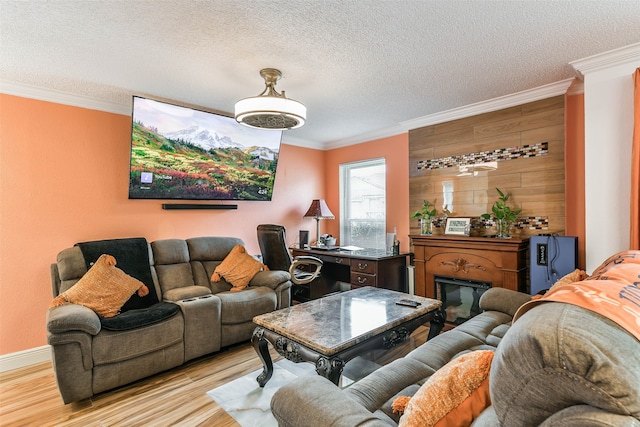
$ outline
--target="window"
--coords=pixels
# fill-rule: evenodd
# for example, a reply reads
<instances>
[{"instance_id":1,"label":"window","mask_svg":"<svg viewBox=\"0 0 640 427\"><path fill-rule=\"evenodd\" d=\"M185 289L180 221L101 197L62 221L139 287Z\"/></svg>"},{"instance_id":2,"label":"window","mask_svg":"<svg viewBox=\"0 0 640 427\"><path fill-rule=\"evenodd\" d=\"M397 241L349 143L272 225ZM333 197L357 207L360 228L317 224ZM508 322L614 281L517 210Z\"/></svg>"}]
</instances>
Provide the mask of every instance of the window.
<instances>
[{"instance_id":1,"label":"window","mask_svg":"<svg viewBox=\"0 0 640 427\"><path fill-rule=\"evenodd\" d=\"M385 190L386 174L385 158L359 162L340 164L340 209L341 227L340 242L341 246L352 245L367 248L385 249L386 229L386 194Z\"/></svg>"}]
</instances>

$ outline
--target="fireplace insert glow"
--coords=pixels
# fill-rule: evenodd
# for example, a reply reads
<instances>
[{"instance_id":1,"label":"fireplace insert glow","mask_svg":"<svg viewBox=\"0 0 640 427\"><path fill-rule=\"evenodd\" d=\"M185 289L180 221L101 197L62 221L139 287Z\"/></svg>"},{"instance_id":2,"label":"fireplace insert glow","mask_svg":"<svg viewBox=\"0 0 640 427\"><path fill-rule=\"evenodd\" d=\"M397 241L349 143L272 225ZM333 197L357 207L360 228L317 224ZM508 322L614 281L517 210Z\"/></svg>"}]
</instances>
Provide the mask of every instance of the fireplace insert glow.
<instances>
[{"instance_id":1,"label":"fireplace insert glow","mask_svg":"<svg viewBox=\"0 0 640 427\"><path fill-rule=\"evenodd\" d=\"M435 276L435 295L443 304L442 306L446 313L446 322L452 323L458 325L477 315L481 312L479 305L480 296L488 289L492 287L491 282L476 281L442 276Z\"/></svg>"}]
</instances>

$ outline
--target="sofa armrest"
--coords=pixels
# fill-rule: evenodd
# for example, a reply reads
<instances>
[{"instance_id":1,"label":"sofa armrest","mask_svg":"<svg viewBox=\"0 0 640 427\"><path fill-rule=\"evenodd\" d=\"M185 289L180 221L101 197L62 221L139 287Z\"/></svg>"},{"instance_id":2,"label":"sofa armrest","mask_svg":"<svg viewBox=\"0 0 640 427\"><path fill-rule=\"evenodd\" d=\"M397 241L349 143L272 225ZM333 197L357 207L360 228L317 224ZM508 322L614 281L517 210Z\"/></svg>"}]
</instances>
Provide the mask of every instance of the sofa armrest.
<instances>
[{"instance_id":1,"label":"sofa armrest","mask_svg":"<svg viewBox=\"0 0 640 427\"><path fill-rule=\"evenodd\" d=\"M193 298L197 298L208 295L211 295L211 291L208 287L202 286L184 286L164 291L162 295L163 301L174 302Z\"/></svg>"},{"instance_id":2,"label":"sofa armrest","mask_svg":"<svg viewBox=\"0 0 640 427\"><path fill-rule=\"evenodd\" d=\"M281 285L287 282L291 279L290 273L285 271L279 270L273 270L269 271L261 271L256 274L251 280L249 284L251 286L265 286L275 290Z\"/></svg>"},{"instance_id":3,"label":"sofa armrest","mask_svg":"<svg viewBox=\"0 0 640 427\"><path fill-rule=\"evenodd\" d=\"M498 311L508 314L512 317L514 316L518 308L523 304L531 300L531 296L523 293L503 288L492 288L484 292L479 301L480 308L486 311Z\"/></svg>"},{"instance_id":4,"label":"sofa armrest","mask_svg":"<svg viewBox=\"0 0 640 427\"><path fill-rule=\"evenodd\" d=\"M321 426L344 427L362 426L371 427L389 427L390 424L378 418L361 405L348 396L344 391L322 376L305 376L296 379L279 389L274 395L271 401L272 413L281 427L312 427Z\"/></svg>"},{"instance_id":5,"label":"sofa armrest","mask_svg":"<svg viewBox=\"0 0 640 427\"><path fill-rule=\"evenodd\" d=\"M84 306L76 304L67 304L52 308L47 311L47 332L54 334L58 334L73 331L80 331L92 335L97 335L101 329L101 324L98 315L92 310Z\"/></svg>"}]
</instances>

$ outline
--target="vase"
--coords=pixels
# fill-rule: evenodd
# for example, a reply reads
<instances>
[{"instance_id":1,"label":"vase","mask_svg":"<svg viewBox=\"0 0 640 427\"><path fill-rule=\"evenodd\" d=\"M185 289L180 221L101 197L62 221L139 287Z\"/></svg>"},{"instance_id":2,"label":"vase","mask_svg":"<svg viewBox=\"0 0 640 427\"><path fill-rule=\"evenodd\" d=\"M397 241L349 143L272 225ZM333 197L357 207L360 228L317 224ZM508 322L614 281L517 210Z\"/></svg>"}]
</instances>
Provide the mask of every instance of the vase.
<instances>
[{"instance_id":1,"label":"vase","mask_svg":"<svg viewBox=\"0 0 640 427\"><path fill-rule=\"evenodd\" d=\"M506 219L496 219L496 238L506 239L510 239L511 238L510 231L511 225L511 221L510 221Z\"/></svg>"},{"instance_id":2,"label":"vase","mask_svg":"<svg viewBox=\"0 0 640 427\"><path fill-rule=\"evenodd\" d=\"M433 233L433 222L431 217L429 217L421 219L420 224L421 222L421 235L432 235Z\"/></svg>"}]
</instances>

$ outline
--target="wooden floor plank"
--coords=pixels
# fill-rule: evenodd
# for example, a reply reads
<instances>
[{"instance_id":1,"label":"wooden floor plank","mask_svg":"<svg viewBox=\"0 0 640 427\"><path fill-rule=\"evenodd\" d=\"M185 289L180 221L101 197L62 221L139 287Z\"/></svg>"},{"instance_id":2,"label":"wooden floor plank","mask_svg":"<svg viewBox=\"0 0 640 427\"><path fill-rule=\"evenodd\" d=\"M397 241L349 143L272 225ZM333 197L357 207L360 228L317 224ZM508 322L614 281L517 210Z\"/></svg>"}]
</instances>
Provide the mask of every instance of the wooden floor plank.
<instances>
[{"instance_id":1,"label":"wooden floor plank","mask_svg":"<svg viewBox=\"0 0 640 427\"><path fill-rule=\"evenodd\" d=\"M205 357L187 363L180 367L92 397L83 401L65 405L58 392L52 367L50 362L42 363L0 374L0 426L104 427L109 426L188 426L239 427L238 423L210 398L206 395L207 391L262 368L262 364L250 343L242 343ZM415 347L425 342L429 327L421 327L416 330L405 344L389 351L370 352L366 357L382 365L402 356ZM274 362L283 358L270 348Z\"/></svg>"}]
</instances>

